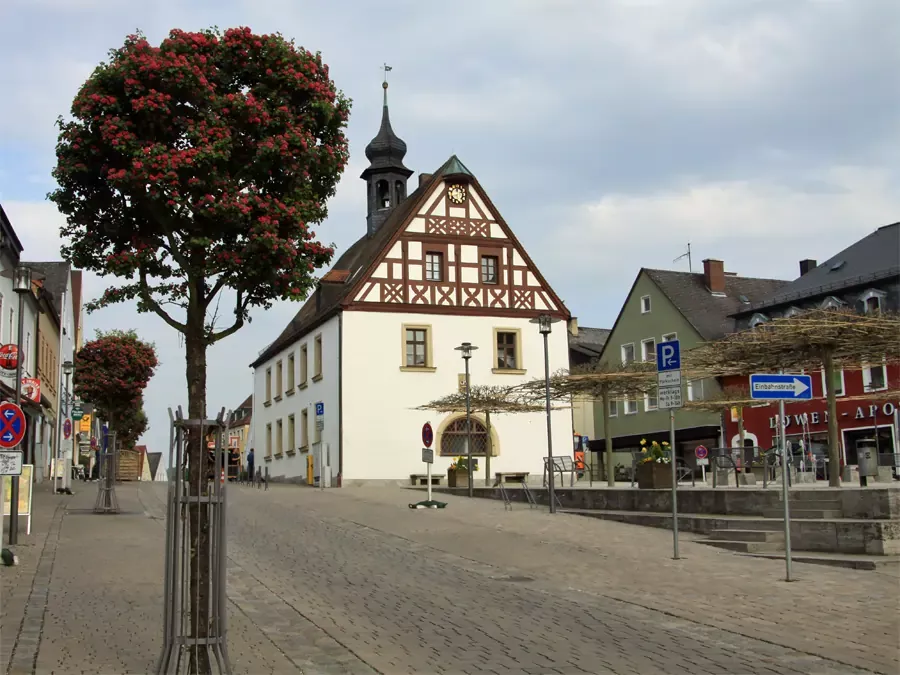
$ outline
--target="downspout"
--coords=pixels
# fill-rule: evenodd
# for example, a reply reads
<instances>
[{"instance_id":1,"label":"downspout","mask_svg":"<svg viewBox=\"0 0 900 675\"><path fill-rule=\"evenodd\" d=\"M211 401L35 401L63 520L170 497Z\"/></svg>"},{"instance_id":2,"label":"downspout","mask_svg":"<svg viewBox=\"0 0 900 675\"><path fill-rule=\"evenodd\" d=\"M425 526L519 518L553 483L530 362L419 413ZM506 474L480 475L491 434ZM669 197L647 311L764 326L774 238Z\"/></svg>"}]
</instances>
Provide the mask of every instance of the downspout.
<instances>
[{"instance_id":1,"label":"downspout","mask_svg":"<svg viewBox=\"0 0 900 675\"><path fill-rule=\"evenodd\" d=\"M63 414L64 396L67 396L68 392L63 392L63 381L64 377L62 372L63 354L63 335L65 323L65 311L66 291L64 290L61 295L61 310L59 320L59 332L57 378L58 408L56 430L56 441L54 451L56 461L52 465L58 466L62 454L63 418ZM67 467L64 466L62 481L62 489L69 487L67 479L68 474ZM53 472L53 491L56 492L56 476ZM68 418L68 408L66 408L66 415Z\"/></svg>"},{"instance_id":2,"label":"downspout","mask_svg":"<svg viewBox=\"0 0 900 675\"><path fill-rule=\"evenodd\" d=\"M338 466L337 487L342 487L343 467L343 406L342 402L343 384L343 347L342 322L343 312L339 311L337 315L338 319L338 430L339 434L338 449Z\"/></svg>"}]
</instances>

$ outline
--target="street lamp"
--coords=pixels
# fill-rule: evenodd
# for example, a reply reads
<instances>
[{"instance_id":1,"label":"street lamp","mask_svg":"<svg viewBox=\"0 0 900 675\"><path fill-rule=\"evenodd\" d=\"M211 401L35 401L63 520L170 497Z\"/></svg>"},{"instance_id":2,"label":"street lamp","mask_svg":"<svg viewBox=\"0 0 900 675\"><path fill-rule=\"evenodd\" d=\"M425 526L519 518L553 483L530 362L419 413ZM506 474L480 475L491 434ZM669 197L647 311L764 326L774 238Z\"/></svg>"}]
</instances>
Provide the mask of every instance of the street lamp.
<instances>
[{"instance_id":1,"label":"street lamp","mask_svg":"<svg viewBox=\"0 0 900 675\"><path fill-rule=\"evenodd\" d=\"M32 272L30 268L20 262L15 269L13 276L13 288L18 296L18 316L17 355L15 385L15 404L21 407L21 393L23 362L25 357L23 350L25 294L31 292L32 284ZM9 545L17 545L18 525L19 476L11 476L10 509L10 520L8 540Z\"/></svg>"},{"instance_id":2,"label":"street lamp","mask_svg":"<svg viewBox=\"0 0 900 675\"><path fill-rule=\"evenodd\" d=\"M549 513L556 513L556 504L553 457L552 449L551 407L549 353L548 337L552 330L552 324L561 320L548 314L542 314L529 321L538 325L539 331L543 336L544 350L545 374L546 408L547 436L547 469L549 476L548 488L549 498Z\"/></svg>"},{"instance_id":3,"label":"street lamp","mask_svg":"<svg viewBox=\"0 0 900 675\"><path fill-rule=\"evenodd\" d=\"M474 482L472 450L471 427L470 392L470 385L469 362L473 351L479 349L468 342L464 342L454 350L460 351L465 364L465 383L466 405L466 430L468 489L468 495L470 498L474 496Z\"/></svg>"}]
</instances>

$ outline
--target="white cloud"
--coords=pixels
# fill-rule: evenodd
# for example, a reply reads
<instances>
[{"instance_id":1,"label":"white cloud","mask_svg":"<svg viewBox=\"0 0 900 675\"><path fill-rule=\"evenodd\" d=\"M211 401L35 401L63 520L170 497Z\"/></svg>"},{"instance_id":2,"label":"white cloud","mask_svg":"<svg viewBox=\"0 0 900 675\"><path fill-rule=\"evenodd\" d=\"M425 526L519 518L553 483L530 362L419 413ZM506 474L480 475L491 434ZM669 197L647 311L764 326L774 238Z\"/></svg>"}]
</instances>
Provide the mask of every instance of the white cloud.
<instances>
[{"instance_id":1,"label":"white cloud","mask_svg":"<svg viewBox=\"0 0 900 675\"><path fill-rule=\"evenodd\" d=\"M551 278L566 278L572 251L591 251L592 262L579 268L577 285L582 289L606 289L624 292L640 267L674 268L672 262L691 242L695 272L704 257L724 259L727 269L745 276L792 278L798 276L797 260L807 257L826 259L878 227L900 219L900 196L895 183L897 177L886 172L862 167L835 167L803 178L817 189L811 190L765 179L699 183L684 178L678 186L643 194L612 194L569 210L545 250L554 251L552 266L558 271Z\"/></svg>"}]
</instances>

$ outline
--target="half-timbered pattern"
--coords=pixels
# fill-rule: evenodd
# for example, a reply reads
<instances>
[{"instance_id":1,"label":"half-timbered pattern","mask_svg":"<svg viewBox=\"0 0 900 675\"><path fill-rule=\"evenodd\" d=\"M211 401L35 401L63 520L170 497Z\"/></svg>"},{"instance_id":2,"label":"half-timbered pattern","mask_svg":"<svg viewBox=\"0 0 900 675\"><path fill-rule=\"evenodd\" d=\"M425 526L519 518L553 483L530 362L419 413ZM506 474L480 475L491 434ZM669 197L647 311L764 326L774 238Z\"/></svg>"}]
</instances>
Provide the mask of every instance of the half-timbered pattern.
<instances>
[{"instance_id":1,"label":"half-timbered pattern","mask_svg":"<svg viewBox=\"0 0 900 675\"><path fill-rule=\"evenodd\" d=\"M308 456L322 459L327 483L345 485L366 481L401 481L423 470L416 440L423 423L430 420L435 428L436 474L444 472L455 454L464 454L466 435L461 434L464 414L432 415L416 407L457 390L465 367L456 346L469 341L478 348L470 362L472 384L511 385L543 374L543 339L532 320L545 312L560 320L570 319L568 312L473 174L454 154L434 173L418 175L418 188L407 196L406 181L412 173L403 163L407 145L393 133L385 100L381 129L365 151L371 165L360 176L367 184L368 206L366 234L344 252L288 327L255 361L254 436L273 477L306 478ZM484 457L490 447L491 471L530 471L540 477L547 446L544 414L504 415L490 421L491 444L486 442L486 421L474 410L473 454ZM549 336L550 369L568 367L567 330L563 322ZM555 447L566 448L571 441L571 416L563 410L551 413ZM479 468L482 484L488 461L483 461Z\"/></svg>"}]
</instances>

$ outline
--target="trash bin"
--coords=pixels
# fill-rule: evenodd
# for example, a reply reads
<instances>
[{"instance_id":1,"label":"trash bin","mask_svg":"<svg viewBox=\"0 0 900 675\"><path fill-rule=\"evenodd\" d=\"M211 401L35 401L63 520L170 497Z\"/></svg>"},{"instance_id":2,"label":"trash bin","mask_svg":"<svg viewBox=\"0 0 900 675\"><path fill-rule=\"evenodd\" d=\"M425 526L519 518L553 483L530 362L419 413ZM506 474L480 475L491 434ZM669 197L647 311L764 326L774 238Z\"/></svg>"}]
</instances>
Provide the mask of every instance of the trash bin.
<instances>
[{"instance_id":1,"label":"trash bin","mask_svg":"<svg viewBox=\"0 0 900 675\"><path fill-rule=\"evenodd\" d=\"M858 461L858 468L861 485L865 485L865 479L868 477L878 477L878 459L876 443L875 439L864 438L857 441L856 445Z\"/></svg>"}]
</instances>

